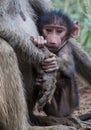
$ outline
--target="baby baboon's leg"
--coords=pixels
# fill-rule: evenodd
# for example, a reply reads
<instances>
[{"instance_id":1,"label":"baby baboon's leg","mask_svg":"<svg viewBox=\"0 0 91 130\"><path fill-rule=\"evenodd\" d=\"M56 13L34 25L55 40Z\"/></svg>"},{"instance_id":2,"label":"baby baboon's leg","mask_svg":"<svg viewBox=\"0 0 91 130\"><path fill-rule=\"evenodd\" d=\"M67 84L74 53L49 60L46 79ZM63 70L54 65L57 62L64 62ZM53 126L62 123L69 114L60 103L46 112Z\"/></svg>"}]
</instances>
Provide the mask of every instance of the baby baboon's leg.
<instances>
[{"instance_id":1,"label":"baby baboon's leg","mask_svg":"<svg viewBox=\"0 0 91 130\"><path fill-rule=\"evenodd\" d=\"M27 111L25 99L23 89L22 83L19 70L17 64L17 59L13 50L8 43L4 41L4 40L0 38L0 130L28 130L28 126L26 116L27 118Z\"/></svg>"}]
</instances>

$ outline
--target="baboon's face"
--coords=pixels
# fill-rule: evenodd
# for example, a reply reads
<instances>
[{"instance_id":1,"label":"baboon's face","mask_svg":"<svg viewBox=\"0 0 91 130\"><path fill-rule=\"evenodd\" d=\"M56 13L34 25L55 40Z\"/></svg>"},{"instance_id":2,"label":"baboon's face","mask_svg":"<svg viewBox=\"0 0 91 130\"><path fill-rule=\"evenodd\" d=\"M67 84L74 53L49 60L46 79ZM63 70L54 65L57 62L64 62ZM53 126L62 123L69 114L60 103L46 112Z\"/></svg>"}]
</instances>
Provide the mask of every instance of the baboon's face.
<instances>
[{"instance_id":1,"label":"baboon's face","mask_svg":"<svg viewBox=\"0 0 91 130\"><path fill-rule=\"evenodd\" d=\"M67 32L67 27L63 25L53 24L46 24L48 25L44 25L43 30L43 35L47 41L47 44L46 45L50 51L55 52L58 50L59 50L59 49L63 42L66 36Z\"/></svg>"}]
</instances>

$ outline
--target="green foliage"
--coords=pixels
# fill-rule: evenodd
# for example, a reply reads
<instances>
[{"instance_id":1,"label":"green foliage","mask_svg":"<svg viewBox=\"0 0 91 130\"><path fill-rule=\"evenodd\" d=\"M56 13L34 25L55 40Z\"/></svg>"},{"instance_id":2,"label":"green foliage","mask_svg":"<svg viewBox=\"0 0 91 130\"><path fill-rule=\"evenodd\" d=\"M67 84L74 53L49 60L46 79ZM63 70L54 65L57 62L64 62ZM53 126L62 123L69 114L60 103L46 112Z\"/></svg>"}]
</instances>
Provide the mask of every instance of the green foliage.
<instances>
[{"instance_id":1,"label":"green foliage","mask_svg":"<svg viewBox=\"0 0 91 130\"><path fill-rule=\"evenodd\" d=\"M91 0L51 0L53 3L54 7L62 9L69 15L70 15L70 17L74 20L78 20L80 28L80 30L79 35L77 39L79 42L83 47L83 48L91 54Z\"/></svg>"}]
</instances>

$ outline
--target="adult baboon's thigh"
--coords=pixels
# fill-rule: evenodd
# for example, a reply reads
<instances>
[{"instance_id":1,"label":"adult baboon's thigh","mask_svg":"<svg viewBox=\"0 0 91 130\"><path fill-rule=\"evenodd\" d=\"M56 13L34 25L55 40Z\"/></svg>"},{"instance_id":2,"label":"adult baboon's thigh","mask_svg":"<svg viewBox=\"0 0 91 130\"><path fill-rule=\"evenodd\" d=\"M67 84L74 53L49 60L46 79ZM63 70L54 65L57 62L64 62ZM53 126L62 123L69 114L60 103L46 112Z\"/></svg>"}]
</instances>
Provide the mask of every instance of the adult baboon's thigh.
<instances>
[{"instance_id":1,"label":"adult baboon's thigh","mask_svg":"<svg viewBox=\"0 0 91 130\"><path fill-rule=\"evenodd\" d=\"M21 79L20 74L17 63L17 59L15 54L13 50L7 42L0 38L0 130L2 129L5 130L26 130L27 127L25 127L26 118L26 104L25 102L23 88Z\"/></svg>"}]
</instances>

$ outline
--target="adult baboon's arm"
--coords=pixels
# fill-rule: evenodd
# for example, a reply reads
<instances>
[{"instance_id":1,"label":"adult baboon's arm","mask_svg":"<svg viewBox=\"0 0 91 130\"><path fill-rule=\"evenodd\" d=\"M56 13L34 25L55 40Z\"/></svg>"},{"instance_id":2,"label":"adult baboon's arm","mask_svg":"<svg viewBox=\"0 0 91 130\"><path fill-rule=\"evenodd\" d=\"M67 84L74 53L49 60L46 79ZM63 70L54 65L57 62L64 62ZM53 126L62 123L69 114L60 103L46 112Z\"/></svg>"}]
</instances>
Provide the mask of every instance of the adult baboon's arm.
<instances>
[{"instance_id":1,"label":"adult baboon's arm","mask_svg":"<svg viewBox=\"0 0 91 130\"><path fill-rule=\"evenodd\" d=\"M40 15L42 12L50 10L52 7L53 9L52 2L49 0L44 1L46 0L29 0L30 4L34 10L35 10L37 15Z\"/></svg>"},{"instance_id":2,"label":"adult baboon's arm","mask_svg":"<svg viewBox=\"0 0 91 130\"><path fill-rule=\"evenodd\" d=\"M2 16L0 16L0 37L1 37L5 40L14 48L19 48L20 51L24 53L23 54L27 57L26 58L30 64L31 60L37 63L41 63L39 62L43 61L44 57L44 55L42 51L34 46L30 39L29 34L27 34L21 31L25 31L20 29L22 28L19 29L18 27L20 27L16 25L15 24L8 16L8 22L7 19L6 15L5 18ZM15 27L17 26L17 28Z\"/></svg>"}]
</instances>

